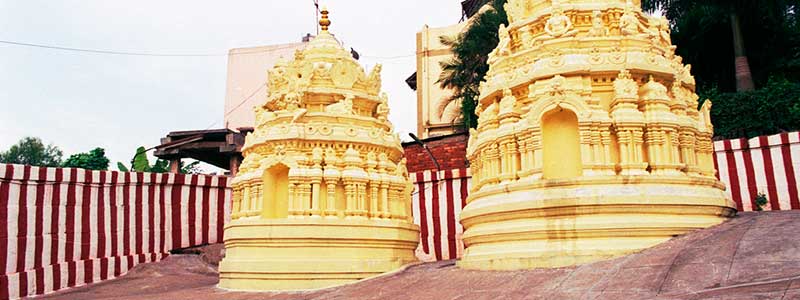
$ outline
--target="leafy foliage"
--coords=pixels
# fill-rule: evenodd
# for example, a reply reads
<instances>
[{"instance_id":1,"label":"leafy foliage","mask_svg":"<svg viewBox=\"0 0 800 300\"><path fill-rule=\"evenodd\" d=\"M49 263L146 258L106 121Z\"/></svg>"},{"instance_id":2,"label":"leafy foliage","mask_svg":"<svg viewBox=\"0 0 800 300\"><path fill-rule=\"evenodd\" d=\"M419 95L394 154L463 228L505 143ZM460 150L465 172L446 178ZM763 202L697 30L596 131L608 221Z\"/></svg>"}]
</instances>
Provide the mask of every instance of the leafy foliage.
<instances>
[{"instance_id":1,"label":"leafy foliage","mask_svg":"<svg viewBox=\"0 0 800 300\"><path fill-rule=\"evenodd\" d=\"M683 57L685 62L693 65L693 72L698 82L698 94L704 99L709 98L713 100L712 118L717 138L729 138L750 137L800 129L800 56L800 0L751 1L747 0L642 0L643 8L649 11L660 9L671 22L673 43L678 46L677 53ZM734 93L736 85L732 15L738 16L743 41L744 53L747 57L756 87L762 87L753 91Z\"/></svg>"},{"instance_id":2,"label":"leafy foliage","mask_svg":"<svg viewBox=\"0 0 800 300\"><path fill-rule=\"evenodd\" d=\"M94 170L107 170L109 165L109 159L105 155L105 150L99 147L94 149L87 153L80 153L71 155L63 164L62 167L80 168Z\"/></svg>"},{"instance_id":3,"label":"leafy foliage","mask_svg":"<svg viewBox=\"0 0 800 300\"><path fill-rule=\"evenodd\" d=\"M136 150L133 161L132 162L132 166L131 170L137 172L150 172L151 168L146 152L146 148L140 145Z\"/></svg>"},{"instance_id":4,"label":"leafy foliage","mask_svg":"<svg viewBox=\"0 0 800 300\"><path fill-rule=\"evenodd\" d=\"M55 167L60 166L63 154L61 150L52 144L45 146L40 138L32 137L25 137L16 144L12 146L5 152L0 152L0 163L17 164L21 164L46 167Z\"/></svg>"},{"instance_id":5,"label":"leafy foliage","mask_svg":"<svg viewBox=\"0 0 800 300\"><path fill-rule=\"evenodd\" d=\"M150 172L158 173L162 173L169 172L169 162L166 160L157 159L151 167L150 165Z\"/></svg>"},{"instance_id":6,"label":"leafy foliage","mask_svg":"<svg viewBox=\"0 0 800 300\"><path fill-rule=\"evenodd\" d=\"M198 174L202 173L202 170L199 165L200 163L199 161L195 161L185 165L183 161L181 161L181 165L180 170L181 168L181 173L186 174Z\"/></svg>"},{"instance_id":7,"label":"leafy foliage","mask_svg":"<svg viewBox=\"0 0 800 300\"><path fill-rule=\"evenodd\" d=\"M455 90L452 100L460 102L463 122L466 127L474 129L477 125L477 117L474 112L479 95L479 85L484 78L489 68L487 63L488 55L499 43L498 30L500 24L508 25L507 16L503 6L507 0L493 0L489 2L491 9L483 9L469 21L470 23L464 31L456 37L448 37L444 36L440 38L441 42L450 48L455 57L441 63L442 71L438 82L442 88Z\"/></svg>"},{"instance_id":8,"label":"leafy foliage","mask_svg":"<svg viewBox=\"0 0 800 300\"><path fill-rule=\"evenodd\" d=\"M767 196L763 193L759 192L755 198L756 207L753 209L756 211L763 211L764 207L767 205L768 201Z\"/></svg>"},{"instance_id":9,"label":"leafy foliage","mask_svg":"<svg viewBox=\"0 0 800 300\"><path fill-rule=\"evenodd\" d=\"M704 99L712 99L713 103L711 115L717 137L724 138L752 137L796 130L800 129L800 83L790 81L782 78L774 77L768 81L765 87L753 91L736 93L724 93L715 88L709 89L700 95Z\"/></svg>"},{"instance_id":10,"label":"leafy foliage","mask_svg":"<svg viewBox=\"0 0 800 300\"><path fill-rule=\"evenodd\" d=\"M157 159L154 164L151 165L147 156L146 151L147 149L143 147L139 147L136 151L131 168L129 168L124 164L120 162L117 162L117 167L120 171L127 172L131 171L136 172L169 173L169 161L160 159ZM199 161L196 161L186 164L181 160L180 167L180 173L185 174L198 174L202 172L199 166Z\"/></svg>"}]
</instances>

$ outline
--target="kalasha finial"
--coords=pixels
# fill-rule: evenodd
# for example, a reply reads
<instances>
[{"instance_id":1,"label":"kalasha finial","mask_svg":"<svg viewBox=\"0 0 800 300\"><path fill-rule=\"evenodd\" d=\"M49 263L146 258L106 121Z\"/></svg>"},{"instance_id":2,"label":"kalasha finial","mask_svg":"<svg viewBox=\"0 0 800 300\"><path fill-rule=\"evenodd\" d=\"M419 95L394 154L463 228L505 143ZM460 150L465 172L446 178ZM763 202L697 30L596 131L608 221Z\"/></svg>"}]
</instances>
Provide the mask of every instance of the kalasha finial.
<instances>
[{"instance_id":1,"label":"kalasha finial","mask_svg":"<svg viewBox=\"0 0 800 300\"><path fill-rule=\"evenodd\" d=\"M319 23L321 27L322 31L328 31L329 26L331 22L328 17L329 12L327 8L323 6L321 13L322 16L319 22Z\"/></svg>"}]
</instances>

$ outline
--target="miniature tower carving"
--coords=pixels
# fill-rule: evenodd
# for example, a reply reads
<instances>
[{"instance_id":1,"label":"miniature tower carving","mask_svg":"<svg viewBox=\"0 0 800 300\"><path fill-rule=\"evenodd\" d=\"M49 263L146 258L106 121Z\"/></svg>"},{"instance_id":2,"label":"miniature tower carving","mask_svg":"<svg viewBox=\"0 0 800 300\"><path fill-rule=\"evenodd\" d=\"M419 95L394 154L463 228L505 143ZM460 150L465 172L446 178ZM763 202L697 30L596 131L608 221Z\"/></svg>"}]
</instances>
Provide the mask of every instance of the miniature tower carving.
<instances>
[{"instance_id":1,"label":"miniature tower carving","mask_svg":"<svg viewBox=\"0 0 800 300\"><path fill-rule=\"evenodd\" d=\"M328 10L322 9L321 33L304 50L295 52L293 61L279 63L268 72L269 95L264 104L255 108L256 130L247 136L243 149L244 159L238 175L233 181L232 219L225 229L226 258L220 264L220 287L238 290L300 290L327 287L347 283L396 269L415 260L414 251L418 243L418 229L411 217L411 187L400 142L388 119L387 95L380 93L380 65L367 74L329 31Z\"/></svg>"},{"instance_id":2,"label":"miniature tower carving","mask_svg":"<svg viewBox=\"0 0 800 300\"><path fill-rule=\"evenodd\" d=\"M642 13L639 0L509 0L505 7L511 24L499 28L500 43L488 58L490 68L480 89L481 95L476 111L479 116L478 129L472 131L467 152L473 175L472 191L461 216L467 248L459 266L471 269L504 270L573 265L629 254L665 241L675 235L717 224L735 214L734 204L724 193L724 185L715 178L711 141L713 130L708 113L710 100L699 111L694 79L670 43L668 22Z\"/></svg>"}]
</instances>

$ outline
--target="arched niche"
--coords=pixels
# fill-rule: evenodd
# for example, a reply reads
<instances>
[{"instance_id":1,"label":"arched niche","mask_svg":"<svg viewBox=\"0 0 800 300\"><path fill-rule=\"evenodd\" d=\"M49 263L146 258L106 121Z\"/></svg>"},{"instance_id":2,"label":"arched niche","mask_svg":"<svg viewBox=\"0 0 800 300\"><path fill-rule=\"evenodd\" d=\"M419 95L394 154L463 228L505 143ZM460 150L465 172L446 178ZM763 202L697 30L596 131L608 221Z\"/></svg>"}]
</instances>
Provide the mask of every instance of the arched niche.
<instances>
[{"instance_id":1,"label":"arched niche","mask_svg":"<svg viewBox=\"0 0 800 300\"><path fill-rule=\"evenodd\" d=\"M262 212L262 217L268 219L286 218L288 215L288 205L289 197L288 193L289 177L289 167L283 164L279 163L265 170L262 176L262 199L263 203Z\"/></svg>"},{"instance_id":2,"label":"arched niche","mask_svg":"<svg viewBox=\"0 0 800 300\"><path fill-rule=\"evenodd\" d=\"M528 120L531 124L535 124L541 121L545 114L553 110L564 109L572 110L577 116L578 122L589 122L591 110L582 96L571 93L564 95L559 95L539 98L535 100L528 113Z\"/></svg>"},{"instance_id":3,"label":"arched niche","mask_svg":"<svg viewBox=\"0 0 800 300\"><path fill-rule=\"evenodd\" d=\"M578 120L578 116L572 111L558 106L542 115L541 121L542 135L543 157L543 179L558 179L578 177L582 175L582 166Z\"/></svg>"}]
</instances>

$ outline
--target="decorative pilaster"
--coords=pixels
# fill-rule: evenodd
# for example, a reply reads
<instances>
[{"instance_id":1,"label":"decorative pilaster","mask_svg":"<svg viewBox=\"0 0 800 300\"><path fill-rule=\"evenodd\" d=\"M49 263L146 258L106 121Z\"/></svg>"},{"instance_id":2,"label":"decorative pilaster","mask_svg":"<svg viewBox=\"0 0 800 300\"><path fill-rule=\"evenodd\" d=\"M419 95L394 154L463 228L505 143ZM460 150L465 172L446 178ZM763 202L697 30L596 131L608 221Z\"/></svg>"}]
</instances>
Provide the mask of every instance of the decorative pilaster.
<instances>
[{"instance_id":1,"label":"decorative pilaster","mask_svg":"<svg viewBox=\"0 0 800 300\"><path fill-rule=\"evenodd\" d=\"M582 173L585 176L591 176L595 175L595 163L593 150L592 135L592 127L591 123L585 122L579 124L579 141L581 157Z\"/></svg>"},{"instance_id":2,"label":"decorative pilaster","mask_svg":"<svg viewBox=\"0 0 800 300\"><path fill-rule=\"evenodd\" d=\"M356 204L357 200L357 190L356 183L352 182L350 178L345 178L345 191L346 199L345 216L348 217L357 216L357 208Z\"/></svg>"},{"instance_id":3,"label":"decorative pilaster","mask_svg":"<svg viewBox=\"0 0 800 300\"><path fill-rule=\"evenodd\" d=\"M304 183L299 185L299 199L297 199L299 203L299 211L301 211L303 216L308 216L312 214L311 205L312 185L312 181L306 181L309 183Z\"/></svg>"},{"instance_id":4,"label":"decorative pilaster","mask_svg":"<svg viewBox=\"0 0 800 300\"><path fill-rule=\"evenodd\" d=\"M499 148L500 173L498 179L502 182L506 182L511 181L516 179L516 146L514 142L513 136L505 136L498 142Z\"/></svg>"},{"instance_id":5,"label":"decorative pilaster","mask_svg":"<svg viewBox=\"0 0 800 300\"><path fill-rule=\"evenodd\" d=\"M379 187L381 179L381 175L378 171L378 160L377 155L373 152L369 152L367 155L367 159L366 163L367 167L367 172L369 177L369 181L366 188L368 189L369 207L367 209L367 216L371 218L378 218L380 214L380 210L379 205L380 201L379 196Z\"/></svg>"},{"instance_id":6,"label":"decorative pilaster","mask_svg":"<svg viewBox=\"0 0 800 300\"><path fill-rule=\"evenodd\" d=\"M367 197L366 182L361 182L356 185L357 191L357 215L361 217L368 217L367 204Z\"/></svg>"},{"instance_id":7,"label":"decorative pilaster","mask_svg":"<svg viewBox=\"0 0 800 300\"><path fill-rule=\"evenodd\" d=\"M693 175L699 175L700 171L697 161L695 144L696 138L695 133L690 129L683 129L679 141L680 145L680 149L682 160L686 165L686 170L688 174Z\"/></svg>"},{"instance_id":8,"label":"decorative pilaster","mask_svg":"<svg viewBox=\"0 0 800 300\"><path fill-rule=\"evenodd\" d=\"M289 197L288 202L288 215L291 217L301 217L305 213L304 208L302 204L303 194L303 186L306 180L304 174L304 170L299 167L289 169L289 186L288 193Z\"/></svg>"},{"instance_id":9,"label":"decorative pilaster","mask_svg":"<svg viewBox=\"0 0 800 300\"><path fill-rule=\"evenodd\" d=\"M297 186L295 182L291 181L291 178L287 188L288 199L288 216L291 218L296 217L301 213L299 213L296 205L295 198L297 198Z\"/></svg>"},{"instance_id":10,"label":"decorative pilaster","mask_svg":"<svg viewBox=\"0 0 800 300\"><path fill-rule=\"evenodd\" d=\"M262 210L264 202L262 191L262 185L258 182L253 182L253 187L252 185L253 193L253 198L252 202L254 205L253 210L255 214L253 215L257 215Z\"/></svg>"},{"instance_id":11,"label":"decorative pilaster","mask_svg":"<svg viewBox=\"0 0 800 300\"><path fill-rule=\"evenodd\" d=\"M488 184L500 183L501 167L501 161L500 148L498 143L492 143L487 154L487 158L489 162L489 169Z\"/></svg>"},{"instance_id":12,"label":"decorative pilaster","mask_svg":"<svg viewBox=\"0 0 800 300\"><path fill-rule=\"evenodd\" d=\"M615 98L612 103L611 116L617 136L617 140L620 150L620 175L639 175L646 174L647 163L644 160L643 138L645 122L645 118L642 112L638 110L639 86L632 78L630 72L626 70L622 70L613 84L615 93Z\"/></svg>"},{"instance_id":13,"label":"decorative pilaster","mask_svg":"<svg viewBox=\"0 0 800 300\"><path fill-rule=\"evenodd\" d=\"M603 124L599 129L601 145L602 157L602 165L601 167L603 175L616 175L615 164L612 157L611 142L612 144L611 129L611 124Z\"/></svg>"},{"instance_id":14,"label":"decorative pilaster","mask_svg":"<svg viewBox=\"0 0 800 300\"><path fill-rule=\"evenodd\" d=\"M232 190L231 219L237 219L241 217L241 209L242 195L242 191L241 184L235 183Z\"/></svg>"},{"instance_id":15,"label":"decorative pilaster","mask_svg":"<svg viewBox=\"0 0 800 300\"><path fill-rule=\"evenodd\" d=\"M336 187L338 178L332 177L326 177L326 208L324 212L325 217L334 218L338 217L338 211L336 205Z\"/></svg>"},{"instance_id":16,"label":"decorative pilaster","mask_svg":"<svg viewBox=\"0 0 800 300\"><path fill-rule=\"evenodd\" d=\"M348 204L345 215L350 216L364 217L367 213L365 209L366 203L366 184L369 180L369 176L362 167L364 163L358 151L351 147L346 150L344 157L344 161L346 166L342 174L345 179L346 189Z\"/></svg>"},{"instance_id":17,"label":"decorative pilaster","mask_svg":"<svg viewBox=\"0 0 800 300\"><path fill-rule=\"evenodd\" d=\"M340 161L336 155L336 151L332 146L326 149L324 158L325 166L323 173L323 177L326 187L326 196L325 217L330 218L337 218L339 214L338 210L344 208L337 208L336 205L337 196L336 191L336 187L339 182L341 175L339 168Z\"/></svg>"},{"instance_id":18,"label":"decorative pilaster","mask_svg":"<svg viewBox=\"0 0 800 300\"><path fill-rule=\"evenodd\" d=\"M532 174L532 179L540 179L543 175L543 155L542 134L541 127L534 127L532 131L532 153L533 157L532 159L533 163Z\"/></svg>"}]
</instances>

